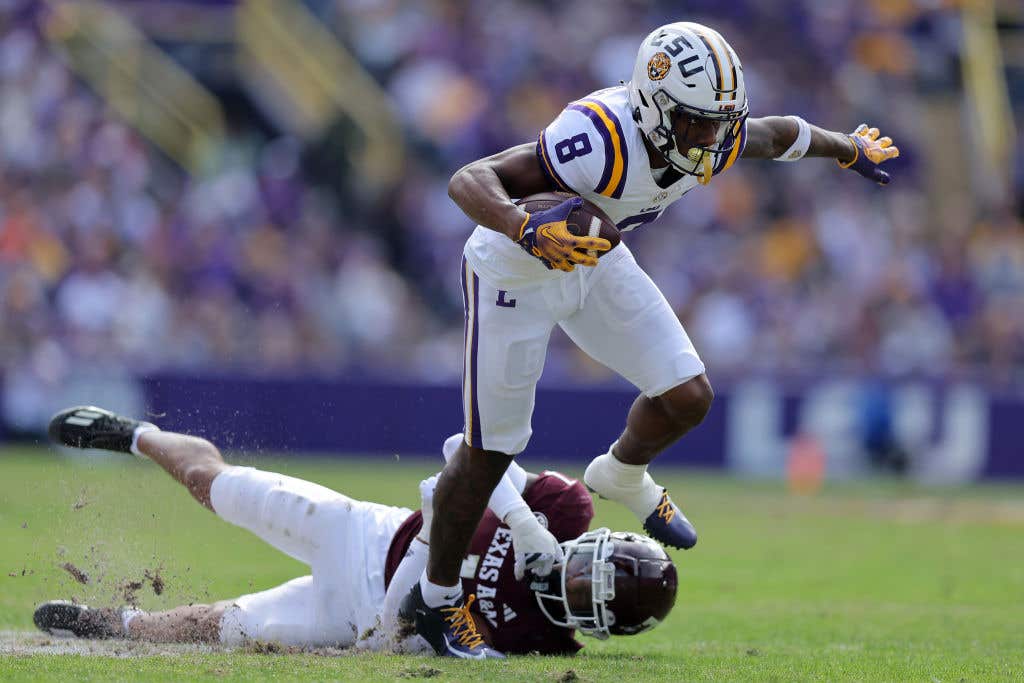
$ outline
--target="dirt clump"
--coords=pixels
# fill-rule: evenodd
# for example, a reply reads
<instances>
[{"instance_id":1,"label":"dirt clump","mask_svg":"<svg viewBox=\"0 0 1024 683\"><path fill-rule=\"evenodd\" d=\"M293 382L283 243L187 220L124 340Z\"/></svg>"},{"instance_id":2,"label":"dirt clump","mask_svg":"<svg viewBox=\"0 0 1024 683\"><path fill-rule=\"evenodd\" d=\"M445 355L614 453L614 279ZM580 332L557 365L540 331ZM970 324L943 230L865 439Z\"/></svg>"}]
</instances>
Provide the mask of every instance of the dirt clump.
<instances>
[{"instance_id":1,"label":"dirt clump","mask_svg":"<svg viewBox=\"0 0 1024 683\"><path fill-rule=\"evenodd\" d=\"M120 595L126 604L133 605L137 604L136 595L137 591L143 587L144 583L143 581L135 581L127 579L119 585Z\"/></svg>"},{"instance_id":2,"label":"dirt clump","mask_svg":"<svg viewBox=\"0 0 1024 683\"><path fill-rule=\"evenodd\" d=\"M89 583L89 577L87 574L70 562L66 562L59 566L67 572L79 583L84 585Z\"/></svg>"},{"instance_id":3,"label":"dirt clump","mask_svg":"<svg viewBox=\"0 0 1024 683\"><path fill-rule=\"evenodd\" d=\"M150 582L153 592L158 596L162 594L166 586L165 581L161 574L161 568L158 568L152 571L146 569L144 573L144 578Z\"/></svg>"}]
</instances>

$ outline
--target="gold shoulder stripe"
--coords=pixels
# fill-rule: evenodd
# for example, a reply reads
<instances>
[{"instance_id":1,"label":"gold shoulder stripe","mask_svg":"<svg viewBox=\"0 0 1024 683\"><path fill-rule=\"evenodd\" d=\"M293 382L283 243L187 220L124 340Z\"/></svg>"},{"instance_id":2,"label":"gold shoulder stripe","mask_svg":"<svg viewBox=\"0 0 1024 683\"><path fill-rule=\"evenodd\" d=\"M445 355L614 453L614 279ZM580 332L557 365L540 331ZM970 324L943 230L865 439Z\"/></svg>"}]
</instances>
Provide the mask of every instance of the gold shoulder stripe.
<instances>
[{"instance_id":1,"label":"gold shoulder stripe","mask_svg":"<svg viewBox=\"0 0 1024 683\"><path fill-rule=\"evenodd\" d=\"M607 115L602 107L593 102L583 100L578 103L593 112L607 131L606 142L611 141L613 160L611 172L606 183L597 189L598 194L611 197L623 178L625 163L624 157L626 149L613 121Z\"/></svg>"}]
</instances>

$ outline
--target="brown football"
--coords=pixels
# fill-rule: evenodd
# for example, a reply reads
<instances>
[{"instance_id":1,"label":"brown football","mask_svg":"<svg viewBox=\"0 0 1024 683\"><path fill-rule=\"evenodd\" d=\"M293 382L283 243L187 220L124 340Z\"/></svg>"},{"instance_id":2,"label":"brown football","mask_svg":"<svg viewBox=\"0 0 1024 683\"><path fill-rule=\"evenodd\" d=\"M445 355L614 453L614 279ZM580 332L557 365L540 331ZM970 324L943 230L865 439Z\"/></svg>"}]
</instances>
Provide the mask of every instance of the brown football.
<instances>
[{"instance_id":1,"label":"brown football","mask_svg":"<svg viewBox=\"0 0 1024 683\"><path fill-rule=\"evenodd\" d=\"M606 214L594 204L584 199L581 207L570 213L567 222L568 229L573 234L579 236L587 235L604 238L610 242L611 246L610 250L615 248L621 241L619 230ZM516 203L529 213L546 210L573 197L575 195L559 192L546 192L536 194L517 200ZM594 255L599 257L607 252L594 251Z\"/></svg>"}]
</instances>

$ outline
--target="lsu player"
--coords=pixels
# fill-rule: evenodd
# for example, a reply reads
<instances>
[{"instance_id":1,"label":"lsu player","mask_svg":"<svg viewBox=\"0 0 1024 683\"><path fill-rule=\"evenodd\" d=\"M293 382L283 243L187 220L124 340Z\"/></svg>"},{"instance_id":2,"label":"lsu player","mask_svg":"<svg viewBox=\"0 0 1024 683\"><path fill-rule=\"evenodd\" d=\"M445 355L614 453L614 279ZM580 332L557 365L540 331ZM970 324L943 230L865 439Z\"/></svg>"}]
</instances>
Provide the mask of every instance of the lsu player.
<instances>
[{"instance_id":1,"label":"lsu player","mask_svg":"<svg viewBox=\"0 0 1024 683\"><path fill-rule=\"evenodd\" d=\"M449 627L438 610L462 603L457 575L467 543L494 488L513 459L528 444L535 392L551 330L558 324L583 351L632 382L640 392L627 415L622 433L586 469L584 480L591 491L628 506L651 536L666 545L690 549L697 541L696 530L646 468L657 455L704 419L714 396L702 361L668 302L623 243L598 259L585 250L608 251L605 239L570 235L565 218L580 201L577 197L531 216L513 201L536 193L561 189L598 205L624 233L655 222L668 205L727 171L742 158L793 162L809 156L835 159L839 166L884 185L890 178L878 165L900 154L889 138L863 124L849 134L824 130L796 116L750 117L741 60L719 32L701 24L682 22L662 26L643 39L629 83L595 92L568 105L534 142L519 145L465 166L450 179L449 195L478 225L465 244L462 277L466 314L464 390L465 440L438 480L428 569L408 598L423 617L416 624L422 633L446 631ZM551 538L536 534L514 541L531 555L529 570L542 575L558 558L558 544Z\"/></svg>"},{"instance_id":2,"label":"lsu player","mask_svg":"<svg viewBox=\"0 0 1024 683\"><path fill-rule=\"evenodd\" d=\"M51 437L64 445L132 453L153 460L187 488L196 499L225 520L246 529L311 568L311 574L263 591L211 604L192 604L162 612L88 607L63 601L46 602L35 610L34 621L43 631L87 638L128 638L151 642L207 642L236 645L259 640L301 647L330 646L408 652L433 651L400 620L399 605L426 566L435 476L421 483L422 512L357 500L313 483L252 468L227 465L210 441L174 433L91 406L63 410L50 421ZM494 494L462 564L461 578L472 599L447 613L454 625L450 646L484 656L497 650L517 654L572 654L581 649L574 632L601 638L639 633L658 625L673 607L677 588L676 568L662 548L646 537L602 529L587 531L593 515L590 496L582 484L554 471L534 475L516 467L509 472L515 484ZM545 520L547 529L563 544L565 559L551 581L529 585L521 581L523 559L514 546L509 526L520 513ZM450 458L464 438L460 433L446 440L442 453Z\"/></svg>"}]
</instances>

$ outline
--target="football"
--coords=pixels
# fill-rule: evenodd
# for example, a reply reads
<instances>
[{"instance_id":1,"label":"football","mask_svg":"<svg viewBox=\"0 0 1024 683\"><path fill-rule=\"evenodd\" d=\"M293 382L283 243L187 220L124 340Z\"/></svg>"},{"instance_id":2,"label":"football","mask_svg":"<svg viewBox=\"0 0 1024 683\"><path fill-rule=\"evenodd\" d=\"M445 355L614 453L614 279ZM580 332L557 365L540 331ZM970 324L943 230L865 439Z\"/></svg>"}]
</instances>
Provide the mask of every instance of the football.
<instances>
[{"instance_id":1,"label":"football","mask_svg":"<svg viewBox=\"0 0 1024 683\"><path fill-rule=\"evenodd\" d=\"M606 239L611 245L609 252L617 246L621 240L619 230L607 215L598 207L584 198L582 205L571 213L567 220L568 229L573 234L579 236L589 235ZM573 197L571 194L559 192L546 192L536 194L520 199L515 203L530 213L546 210ZM592 251L598 258L607 252Z\"/></svg>"}]
</instances>

